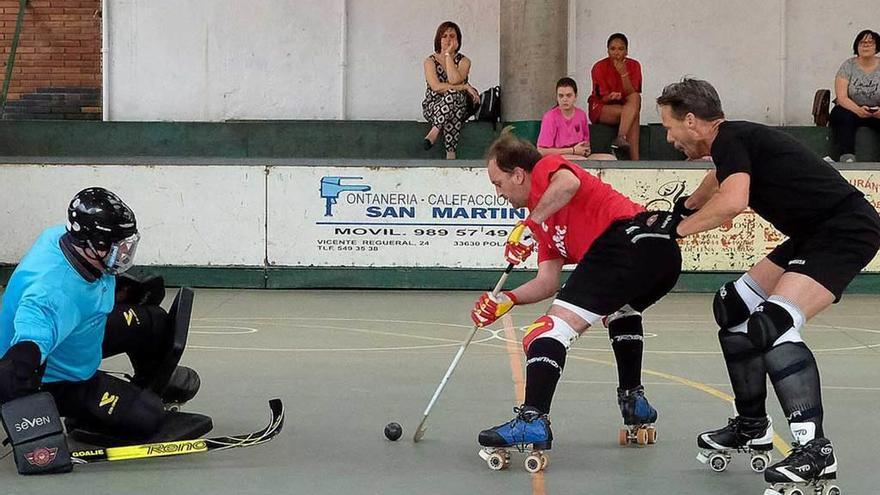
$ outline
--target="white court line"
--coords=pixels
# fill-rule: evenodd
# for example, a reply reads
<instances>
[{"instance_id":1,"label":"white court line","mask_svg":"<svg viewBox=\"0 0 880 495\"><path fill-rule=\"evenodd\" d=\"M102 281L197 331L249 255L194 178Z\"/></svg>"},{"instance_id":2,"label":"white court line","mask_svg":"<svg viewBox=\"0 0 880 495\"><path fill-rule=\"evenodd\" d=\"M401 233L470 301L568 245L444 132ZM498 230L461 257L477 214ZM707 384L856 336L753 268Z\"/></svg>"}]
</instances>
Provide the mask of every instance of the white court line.
<instances>
[{"instance_id":1,"label":"white court line","mask_svg":"<svg viewBox=\"0 0 880 495\"><path fill-rule=\"evenodd\" d=\"M189 334L214 335L244 335L258 333L259 329L248 327L226 326L204 326L198 325L196 326L191 326L190 328ZM208 329L212 328L223 329L236 329L242 331L224 332L216 332L200 330L191 330L195 328L200 329Z\"/></svg>"},{"instance_id":2,"label":"white court line","mask_svg":"<svg viewBox=\"0 0 880 495\"><path fill-rule=\"evenodd\" d=\"M450 342L452 343L414 346L385 347L363 348L264 348L242 347L212 346L205 346L199 345L187 346L187 349L237 351L274 352L288 352L292 353L301 352L341 352L378 351L418 350L460 346L461 342ZM481 344L493 339L490 335L484 339L478 340L474 340L471 344Z\"/></svg>"},{"instance_id":3,"label":"white court line","mask_svg":"<svg viewBox=\"0 0 880 495\"><path fill-rule=\"evenodd\" d=\"M362 322L391 323L430 326L441 326L457 328L473 328L467 325L441 322L379 319L311 317L209 317L193 319L208 321L248 321L252 320L267 321L322 321L345 322L349 321ZM348 332L446 342L458 342L457 340L426 336L347 327L340 327L321 325L306 328L339 330ZM722 354L719 350L664 350L644 349L644 354L693 355L717 356ZM400 346L396 347L321 349L300 349L304 352L333 351L345 351L412 350L420 348L433 348L433 346ZM862 344L854 346L831 348L812 348L813 353L838 352L880 348L879 344ZM827 328L842 331L846 330L880 334L880 330L851 327L816 324L811 327ZM207 346L190 346L194 348L217 350L222 349L268 351L272 348L258 348ZM483 328L491 333L489 337L475 342L485 342L492 339L508 343L508 339L500 335L501 329ZM572 347L571 351L598 352L611 353L611 348ZM591 338L608 338L598 332L592 332ZM279 351L294 352L299 349L293 348L279 349ZM212 334L220 334L237 335L232 332L216 332ZM646 336L657 337L660 335L648 332ZM675 323L680 320L668 320L667 322ZM522 332L526 327L517 327ZM304 325L290 325L296 327L304 327ZM248 328L246 327L228 327L232 328Z\"/></svg>"}]
</instances>

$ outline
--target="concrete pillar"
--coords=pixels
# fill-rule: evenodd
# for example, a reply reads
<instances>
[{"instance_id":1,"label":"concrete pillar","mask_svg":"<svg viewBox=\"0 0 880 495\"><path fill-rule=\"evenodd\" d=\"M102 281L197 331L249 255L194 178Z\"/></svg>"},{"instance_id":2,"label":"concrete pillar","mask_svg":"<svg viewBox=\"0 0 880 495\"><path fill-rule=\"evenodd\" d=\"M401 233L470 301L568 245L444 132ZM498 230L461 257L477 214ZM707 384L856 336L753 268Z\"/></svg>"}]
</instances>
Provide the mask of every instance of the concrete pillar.
<instances>
[{"instance_id":1,"label":"concrete pillar","mask_svg":"<svg viewBox=\"0 0 880 495\"><path fill-rule=\"evenodd\" d=\"M503 119L508 122L540 120L541 116L555 103L555 82L567 74L568 0L546 0L539 2L524 0L501 0L500 29L500 58ZM517 128L517 135L530 134L523 129Z\"/></svg>"}]
</instances>

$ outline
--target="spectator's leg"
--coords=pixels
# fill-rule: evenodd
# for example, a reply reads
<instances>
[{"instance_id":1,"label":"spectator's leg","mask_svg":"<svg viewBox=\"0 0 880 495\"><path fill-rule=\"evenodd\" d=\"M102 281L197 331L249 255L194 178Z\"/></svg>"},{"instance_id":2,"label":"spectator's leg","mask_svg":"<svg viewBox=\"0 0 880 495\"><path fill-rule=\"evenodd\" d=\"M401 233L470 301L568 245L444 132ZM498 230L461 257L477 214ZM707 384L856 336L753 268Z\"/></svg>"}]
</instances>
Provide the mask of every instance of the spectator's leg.
<instances>
[{"instance_id":1,"label":"spectator's leg","mask_svg":"<svg viewBox=\"0 0 880 495\"><path fill-rule=\"evenodd\" d=\"M602 107L599 119L599 123L616 126L620 124L623 106L618 104L606 104Z\"/></svg>"},{"instance_id":2,"label":"spectator's leg","mask_svg":"<svg viewBox=\"0 0 880 495\"><path fill-rule=\"evenodd\" d=\"M446 117L446 120L443 126L444 140L447 159L456 159L456 150L466 111L466 103L465 98L468 96L464 93L450 91L447 94L447 98L450 103L449 108L449 112Z\"/></svg>"},{"instance_id":3,"label":"spectator's leg","mask_svg":"<svg viewBox=\"0 0 880 495\"><path fill-rule=\"evenodd\" d=\"M432 126L425 138L427 140L432 144L434 144L439 136L440 130L437 126L433 125Z\"/></svg>"},{"instance_id":4,"label":"spectator's leg","mask_svg":"<svg viewBox=\"0 0 880 495\"><path fill-rule=\"evenodd\" d=\"M423 114L427 122L432 126L425 138L427 140L433 145L436 141L438 137L445 119L440 110L443 106L444 102L442 98L434 100L426 100L423 104Z\"/></svg>"},{"instance_id":5,"label":"spectator's leg","mask_svg":"<svg viewBox=\"0 0 880 495\"><path fill-rule=\"evenodd\" d=\"M855 148L855 133L861 119L854 113L837 104L832 110L830 114L830 121L832 133L838 150L838 157L847 154L854 154Z\"/></svg>"},{"instance_id":6,"label":"spectator's leg","mask_svg":"<svg viewBox=\"0 0 880 495\"><path fill-rule=\"evenodd\" d=\"M638 93L632 93L627 96L621 112L620 121L620 125L618 131L618 135L624 135L630 144L630 160L639 160L640 115L641 101L641 95Z\"/></svg>"}]
</instances>

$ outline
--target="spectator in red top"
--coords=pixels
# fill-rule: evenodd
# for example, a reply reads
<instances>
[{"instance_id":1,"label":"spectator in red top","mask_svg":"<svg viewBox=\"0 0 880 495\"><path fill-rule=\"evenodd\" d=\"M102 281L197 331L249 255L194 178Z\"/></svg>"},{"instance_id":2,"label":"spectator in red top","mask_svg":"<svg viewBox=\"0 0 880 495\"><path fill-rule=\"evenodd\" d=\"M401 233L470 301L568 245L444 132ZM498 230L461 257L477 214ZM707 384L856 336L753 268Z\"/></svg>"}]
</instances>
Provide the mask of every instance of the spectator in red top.
<instances>
[{"instance_id":1,"label":"spectator in red top","mask_svg":"<svg viewBox=\"0 0 880 495\"><path fill-rule=\"evenodd\" d=\"M529 433L509 435L511 424L482 431L477 441L484 447L496 448L527 443L537 450L549 449L552 438L546 418L571 343L588 328L605 319L618 367L618 401L626 428L621 434L622 443L637 435L641 445L652 438L657 412L647 403L640 378L643 346L642 312L669 292L677 281L681 266L679 246L670 238L643 232L643 219L659 213L649 212L584 169L558 155L542 156L531 144L505 133L488 150L487 173L498 195L508 200L513 207L528 207L529 217L515 226L506 242L505 257L509 263L518 264L531 254L533 247L526 233L530 231L537 243L538 271L534 278L511 290L500 294L484 293L475 304L470 317L480 328L491 324L518 304L533 304L556 295L549 310L528 327L522 342L527 357L525 402L512 426L515 431L524 426ZM560 291L560 278L563 265L577 265Z\"/></svg>"},{"instance_id":2,"label":"spectator in red top","mask_svg":"<svg viewBox=\"0 0 880 495\"><path fill-rule=\"evenodd\" d=\"M635 60L627 57L628 51L628 39L623 33L614 33L609 38L607 44L608 57L595 63L591 71L593 92L589 98L589 115L591 122L594 122L618 126L618 135L612 143L612 148L628 154L631 160L639 160L639 134L642 82L641 65Z\"/></svg>"}]
</instances>

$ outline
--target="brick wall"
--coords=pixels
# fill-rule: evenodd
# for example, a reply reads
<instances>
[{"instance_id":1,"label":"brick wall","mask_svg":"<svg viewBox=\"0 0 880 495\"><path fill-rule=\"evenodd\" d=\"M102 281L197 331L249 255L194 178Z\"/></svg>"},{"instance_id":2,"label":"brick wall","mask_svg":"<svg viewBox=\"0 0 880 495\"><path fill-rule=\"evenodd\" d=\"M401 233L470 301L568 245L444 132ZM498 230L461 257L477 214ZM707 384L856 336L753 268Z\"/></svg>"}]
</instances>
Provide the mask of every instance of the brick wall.
<instances>
[{"instance_id":1,"label":"brick wall","mask_svg":"<svg viewBox=\"0 0 880 495\"><path fill-rule=\"evenodd\" d=\"M101 0L29 0L26 8L23 26L17 51L3 119L101 119L101 41L102 22L100 14ZM0 0L0 47L2 47L0 81L5 80L5 73L16 25L20 2L16 0Z\"/></svg>"}]
</instances>

